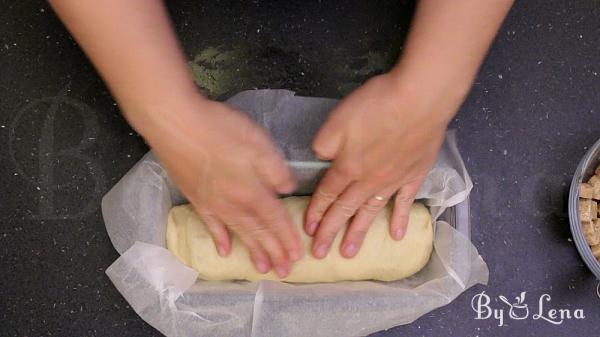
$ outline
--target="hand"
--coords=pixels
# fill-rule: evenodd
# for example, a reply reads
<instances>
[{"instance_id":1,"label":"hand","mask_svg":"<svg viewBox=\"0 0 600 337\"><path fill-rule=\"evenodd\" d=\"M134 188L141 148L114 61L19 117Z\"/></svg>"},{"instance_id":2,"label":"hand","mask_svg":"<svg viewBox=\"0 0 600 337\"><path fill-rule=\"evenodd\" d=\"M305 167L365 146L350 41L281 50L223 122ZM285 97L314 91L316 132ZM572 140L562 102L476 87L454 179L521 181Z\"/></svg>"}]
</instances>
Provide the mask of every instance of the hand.
<instances>
[{"instance_id":1,"label":"hand","mask_svg":"<svg viewBox=\"0 0 600 337\"><path fill-rule=\"evenodd\" d=\"M390 227L390 235L399 241L404 235L408 221L409 212L415 196L423 180L436 158L444 137L447 124L462 100L461 96L445 95L436 95L426 92L410 93L410 86L403 84L389 73L371 79L343 100L334 108L326 122L319 131L313 143L313 148L319 158L334 162L319 184L312 198L305 217L305 232L314 236L312 250L314 257L321 258L326 256L334 239L341 227L351 219L341 245L341 254L346 257L352 257L357 254L372 221L392 196L396 193Z\"/></svg>"},{"instance_id":2,"label":"hand","mask_svg":"<svg viewBox=\"0 0 600 337\"><path fill-rule=\"evenodd\" d=\"M264 273L273 268L279 277L285 277L288 273L292 262L301 258L302 252L299 237L289 215L277 197L277 193L288 193L293 191L295 182L292 174L268 136L247 117L224 104L210 101L199 97L174 108L156 110L150 113L150 117L144 121L145 136L174 181L207 225L219 254L224 257L230 253L231 245L229 230L233 231L249 249L251 257L258 271Z\"/></svg>"}]
</instances>

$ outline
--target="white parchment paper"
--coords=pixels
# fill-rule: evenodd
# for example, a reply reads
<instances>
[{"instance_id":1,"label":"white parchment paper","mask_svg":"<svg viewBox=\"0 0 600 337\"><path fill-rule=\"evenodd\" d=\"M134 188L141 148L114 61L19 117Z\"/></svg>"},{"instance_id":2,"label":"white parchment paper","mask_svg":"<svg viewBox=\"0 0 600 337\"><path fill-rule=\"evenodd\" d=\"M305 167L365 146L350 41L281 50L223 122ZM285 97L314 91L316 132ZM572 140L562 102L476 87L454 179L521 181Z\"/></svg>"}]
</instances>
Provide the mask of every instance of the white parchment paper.
<instances>
[{"instance_id":1,"label":"white parchment paper","mask_svg":"<svg viewBox=\"0 0 600 337\"><path fill-rule=\"evenodd\" d=\"M185 202L151 152L144 156L103 198L102 210L107 230L114 247L121 255L105 272L139 316L168 337L199 336L359 336L411 322L427 312L449 303L468 288L477 283L488 283L487 266L467 237L445 222L438 219L445 210L465 200L473 186L457 149L454 133L450 132L434 167L427 177L417 196L429 206L435 220L434 251L430 260L423 270L408 279L391 282L364 281L327 284L289 284L270 281L254 282L209 282L197 279L197 273L181 263L165 247L166 219L171 207ZM256 90L241 92L226 102L247 113L269 132L289 160L311 160L310 141L336 102L332 99L299 97L286 90Z\"/></svg>"}]
</instances>

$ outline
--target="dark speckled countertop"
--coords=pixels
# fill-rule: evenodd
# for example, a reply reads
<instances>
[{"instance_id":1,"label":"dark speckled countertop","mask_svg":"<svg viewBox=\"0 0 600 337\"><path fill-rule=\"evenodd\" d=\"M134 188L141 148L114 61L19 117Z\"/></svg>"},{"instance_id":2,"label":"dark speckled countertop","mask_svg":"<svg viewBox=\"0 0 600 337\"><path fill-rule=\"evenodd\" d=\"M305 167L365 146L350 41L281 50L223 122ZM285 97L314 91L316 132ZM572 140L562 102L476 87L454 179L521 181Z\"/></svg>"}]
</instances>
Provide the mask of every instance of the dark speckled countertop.
<instances>
[{"instance_id":1,"label":"dark speckled countertop","mask_svg":"<svg viewBox=\"0 0 600 337\"><path fill-rule=\"evenodd\" d=\"M598 283L580 260L569 233L566 199L571 176L587 148L600 137L600 1L552 1L532 0L517 2L503 26L465 104L451 125L458 130L461 151L474 182L472 206L473 241L490 267L490 284L470 289L451 304L427 314L414 323L375 334L381 336L599 336L600 302L595 290ZM148 150L140 137L129 128L97 74L44 2L0 0L0 191L0 336L160 336L137 316L108 280L104 270L118 257L106 234L99 207L102 195ZM195 75L209 96L220 99L247 88L289 88L302 95L340 97L370 76L387 70L400 52L414 5L403 1L344 2L336 1L282 3L215 1L209 3L181 0L168 2ZM585 317L554 324L542 319L511 320L506 313L503 327L494 319L476 320L470 299L485 290L493 308L508 309L497 297L503 295L511 299L524 291L532 314L537 313L539 297L548 293L550 301L543 302L546 315L549 309L583 310Z\"/></svg>"}]
</instances>

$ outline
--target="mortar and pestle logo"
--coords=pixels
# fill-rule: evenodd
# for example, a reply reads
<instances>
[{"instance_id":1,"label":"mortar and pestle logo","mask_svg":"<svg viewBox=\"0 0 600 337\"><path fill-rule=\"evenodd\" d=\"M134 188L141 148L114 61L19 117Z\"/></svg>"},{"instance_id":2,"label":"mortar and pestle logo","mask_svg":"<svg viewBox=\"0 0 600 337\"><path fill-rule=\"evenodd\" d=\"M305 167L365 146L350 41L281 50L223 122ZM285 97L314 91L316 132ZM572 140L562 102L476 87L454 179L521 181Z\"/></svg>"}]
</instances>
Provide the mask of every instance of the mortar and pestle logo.
<instances>
[{"instance_id":1,"label":"mortar and pestle logo","mask_svg":"<svg viewBox=\"0 0 600 337\"><path fill-rule=\"evenodd\" d=\"M497 297L502 301L509 306L510 310L509 311L509 316L511 319L520 320L526 319L529 315L528 305L525 302L524 304L526 292L522 291L519 296L515 297L516 303L511 304L505 296L501 295Z\"/></svg>"}]
</instances>

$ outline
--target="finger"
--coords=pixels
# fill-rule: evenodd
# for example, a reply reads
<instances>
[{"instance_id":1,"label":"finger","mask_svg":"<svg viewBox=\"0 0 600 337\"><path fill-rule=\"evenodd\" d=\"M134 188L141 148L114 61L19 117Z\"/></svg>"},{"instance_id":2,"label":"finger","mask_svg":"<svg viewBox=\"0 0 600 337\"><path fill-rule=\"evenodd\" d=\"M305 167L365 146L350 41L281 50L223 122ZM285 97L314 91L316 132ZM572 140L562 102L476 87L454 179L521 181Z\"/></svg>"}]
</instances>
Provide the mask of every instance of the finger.
<instances>
[{"instance_id":1,"label":"finger","mask_svg":"<svg viewBox=\"0 0 600 337\"><path fill-rule=\"evenodd\" d=\"M224 212L223 221L233 230L248 249L253 262L259 272L265 273L271 269L273 265L271 254L267 251L265 243L269 242L270 233L260 225L260 223L247 211L242 209L230 207Z\"/></svg>"},{"instance_id":2,"label":"finger","mask_svg":"<svg viewBox=\"0 0 600 337\"><path fill-rule=\"evenodd\" d=\"M238 200L236 204L241 205L244 213L240 220L242 231L239 235L250 236L256 240L269 257L277 275L281 278L285 277L289 272L289 258L292 254L294 258L298 258L300 247L299 238L297 234L293 229L291 219L280 201L273 196L264 185L258 183L239 190L250 190L252 193Z\"/></svg>"},{"instance_id":3,"label":"finger","mask_svg":"<svg viewBox=\"0 0 600 337\"><path fill-rule=\"evenodd\" d=\"M394 199L394 208L392 214L390 225L390 233L393 239L398 240L402 239L405 234L409 219L410 209L417 193L424 178L418 180L407 184L401 187Z\"/></svg>"},{"instance_id":4,"label":"finger","mask_svg":"<svg viewBox=\"0 0 600 337\"><path fill-rule=\"evenodd\" d=\"M338 197L352 182L354 180L353 173L346 170L339 169L338 165L334 164L325 174L314 192L306 211L304 224L305 232L309 235L314 235L324 214L331 205L336 201Z\"/></svg>"},{"instance_id":5,"label":"finger","mask_svg":"<svg viewBox=\"0 0 600 337\"><path fill-rule=\"evenodd\" d=\"M341 147L343 142L343 135L342 130L343 130L341 118L341 113L338 113L339 107L333 109L325 123L321 126L314 139L312 144L312 148L318 158L322 160L330 160L335 158Z\"/></svg>"},{"instance_id":6,"label":"finger","mask_svg":"<svg viewBox=\"0 0 600 337\"><path fill-rule=\"evenodd\" d=\"M229 255L231 251L231 239L228 231L226 227L221 220L220 220L207 210L199 210L198 214L203 221L206 225L212 237L216 247L217 251L220 256L225 257Z\"/></svg>"},{"instance_id":7,"label":"finger","mask_svg":"<svg viewBox=\"0 0 600 337\"><path fill-rule=\"evenodd\" d=\"M272 266L276 274L281 278L287 276L289 269L289 264L287 255L283 247L278 241L274 234L269 231L264 224L260 222L255 214L240 216L235 220L238 236L245 242L255 243L253 249L263 252L269 266ZM261 258L256 264L258 270L259 263L264 263L262 254L256 256ZM249 212L247 209L243 211Z\"/></svg>"},{"instance_id":8,"label":"finger","mask_svg":"<svg viewBox=\"0 0 600 337\"><path fill-rule=\"evenodd\" d=\"M278 277L283 278L287 276L289 272L289 263L288 256L283 247L274 235L266 228L258 222L247 223L246 227L249 227L245 235L252 238L257 241L263 251L267 254L273 268Z\"/></svg>"},{"instance_id":9,"label":"finger","mask_svg":"<svg viewBox=\"0 0 600 337\"><path fill-rule=\"evenodd\" d=\"M397 191L398 187L394 185L393 187L385 189L368 199L358 210L352 220L345 234L340 247L340 253L345 257L349 258L353 257L357 254L372 223L379 213L386 205L393 194Z\"/></svg>"},{"instance_id":10,"label":"finger","mask_svg":"<svg viewBox=\"0 0 600 337\"><path fill-rule=\"evenodd\" d=\"M322 258L326 256L329 250L331 245L340 229L353 216L361 205L365 202L368 197L374 194L374 189L370 188L366 183L358 182L349 186L329 208L323 218L314 237L312 250L315 257Z\"/></svg>"},{"instance_id":11,"label":"finger","mask_svg":"<svg viewBox=\"0 0 600 337\"><path fill-rule=\"evenodd\" d=\"M262 181L266 182L266 185L273 188L279 193L285 194L293 192L296 187L296 179L289 168L285 163L285 161L279 150L267 136L258 138L258 152L252 162L255 170L258 174Z\"/></svg>"},{"instance_id":12,"label":"finger","mask_svg":"<svg viewBox=\"0 0 600 337\"><path fill-rule=\"evenodd\" d=\"M266 185L275 189L278 193L285 194L293 192L296 187L296 180L290 168L286 164L278 149L273 144L269 143L257 156L253 162L253 167L258 174L262 181L266 182Z\"/></svg>"},{"instance_id":13,"label":"finger","mask_svg":"<svg viewBox=\"0 0 600 337\"><path fill-rule=\"evenodd\" d=\"M271 194L263 187L256 187L263 196L254 201L249 207L251 212L256 215L262 225L271 232L271 233L283 247L288 257L295 261L299 260L302 256L302 247L298 231L294 225L291 217L281 201Z\"/></svg>"},{"instance_id":14,"label":"finger","mask_svg":"<svg viewBox=\"0 0 600 337\"><path fill-rule=\"evenodd\" d=\"M292 219L288 211L283 206L282 202L278 199L273 198L266 201L258 211L260 218L266 223L268 227L280 241L285 249L288 255L294 262L300 260L303 255L303 251L299 233L296 227L293 223Z\"/></svg>"},{"instance_id":15,"label":"finger","mask_svg":"<svg viewBox=\"0 0 600 337\"><path fill-rule=\"evenodd\" d=\"M289 271L289 257L287 252L283 245L269 227L269 223L263 220L266 218L273 218L278 219L269 221L280 221L291 227L291 219L285 217L286 211L280 201L275 198L275 194L262 184L255 172L247 172L238 182L230 182L229 188L226 188L228 196L228 205L235 205L236 208L231 210L228 215L230 217L234 216L236 218L231 220L235 223L236 233L241 237L247 236L257 241L261 247L269 257L271 263L279 277L284 278ZM231 225L229 221L226 225Z\"/></svg>"},{"instance_id":16,"label":"finger","mask_svg":"<svg viewBox=\"0 0 600 337\"><path fill-rule=\"evenodd\" d=\"M272 267L270 260L268 256L257 241L250 237L246 236L239 236L241 241L247 248L251 259L257 271L263 274L268 272Z\"/></svg>"}]
</instances>

